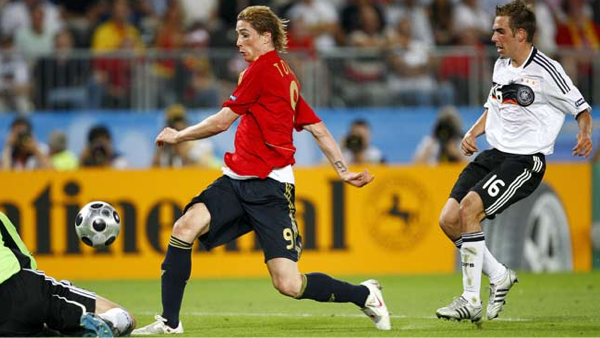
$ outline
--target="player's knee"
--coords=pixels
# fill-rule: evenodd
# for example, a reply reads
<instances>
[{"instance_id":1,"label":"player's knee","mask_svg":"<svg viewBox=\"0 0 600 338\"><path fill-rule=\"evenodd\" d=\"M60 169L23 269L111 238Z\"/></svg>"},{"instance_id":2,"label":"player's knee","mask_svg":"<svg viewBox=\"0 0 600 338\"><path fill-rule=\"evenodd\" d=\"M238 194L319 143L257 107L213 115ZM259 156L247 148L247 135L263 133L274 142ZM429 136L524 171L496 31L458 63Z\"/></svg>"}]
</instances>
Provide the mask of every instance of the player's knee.
<instances>
[{"instance_id":1,"label":"player's knee","mask_svg":"<svg viewBox=\"0 0 600 338\"><path fill-rule=\"evenodd\" d=\"M443 208L439 218L439 226L447 236L452 240L454 240L460 236L462 232L460 219L459 214L459 210L460 206L458 201L453 198L449 198Z\"/></svg>"},{"instance_id":2,"label":"player's knee","mask_svg":"<svg viewBox=\"0 0 600 338\"><path fill-rule=\"evenodd\" d=\"M274 287L283 295L291 297L295 297L299 292L302 284L298 284L295 279L291 278L280 277L278 278L273 278L272 282Z\"/></svg>"},{"instance_id":3,"label":"player's knee","mask_svg":"<svg viewBox=\"0 0 600 338\"><path fill-rule=\"evenodd\" d=\"M180 217L175 223L173 229L173 235L177 238L191 243L199 236L206 232L207 229L210 222L210 215L207 213L202 215L199 211L194 212L190 210Z\"/></svg>"},{"instance_id":4,"label":"player's knee","mask_svg":"<svg viewBox=\"0 0 600 338\"><path fill-rule=\"evenodd\" d=\"M459 212L453 212L443 211L439 219L439 225L444 232L448 234L453 233L460 230L459 228L460 224Z\"/></svg>"},{"instance_id":5,"label":"player's knee","mask_svg":"<svg viewBox=\"0 0 600 338\"><path fill-rule=\"evenodd\" d=\"M175 223L173 227L173 236L179 239L183 240L195 237L194 230L191 222L189 222L189 219L185 217L185 215L181 217L180 217Z\"/></svg>"},{"instance_id":6,"label":"player's knee","mask_svg":"<svg viewBox=\"0 0 600 338\"><path fill-rule=\"evenodd\" d=\"M480 212L481 207L477 200L477 196L470 193L461 201L459 211L459 215L461 223L465 224L472 221Z\"/></svg>"}]
</instances>

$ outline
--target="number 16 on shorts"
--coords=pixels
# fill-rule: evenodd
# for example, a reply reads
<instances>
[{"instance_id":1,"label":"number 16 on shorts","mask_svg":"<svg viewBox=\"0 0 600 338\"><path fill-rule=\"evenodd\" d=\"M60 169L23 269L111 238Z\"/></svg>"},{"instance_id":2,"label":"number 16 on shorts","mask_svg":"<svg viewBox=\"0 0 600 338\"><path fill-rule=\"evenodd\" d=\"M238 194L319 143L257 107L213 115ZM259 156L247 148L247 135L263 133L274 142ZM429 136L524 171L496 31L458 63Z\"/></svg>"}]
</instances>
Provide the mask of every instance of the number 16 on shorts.
<instances>
[{"instance_id":1,"label":"number 16 on shorts","mask_svg":"<svg viewBox=\"0 0 600 338\"><path fill-rule=\"evenodd\" d=\"M484 184L483 189L487 191L488 194L492 197L496 197L500 191L500 186L504 187L506 185L502 179L497 179L497 175L495 174Z\"/></svg>"}]
</instances>

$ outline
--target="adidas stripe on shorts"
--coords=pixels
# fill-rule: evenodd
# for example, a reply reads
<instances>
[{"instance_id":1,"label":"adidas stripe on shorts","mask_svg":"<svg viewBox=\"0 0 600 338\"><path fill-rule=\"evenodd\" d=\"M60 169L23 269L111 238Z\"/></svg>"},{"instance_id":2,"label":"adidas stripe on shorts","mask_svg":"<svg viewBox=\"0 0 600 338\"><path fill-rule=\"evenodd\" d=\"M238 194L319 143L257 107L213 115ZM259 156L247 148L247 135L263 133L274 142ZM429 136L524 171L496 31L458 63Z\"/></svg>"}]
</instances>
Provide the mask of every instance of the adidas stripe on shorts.
<instances>
[{"instance_id":1,"label":"adidas stripe on shorts","mask_svg":"<svg viewBox=\"0 0 600 338\"><path fill-rule=\"evenodd\" d=\"M465 168L461 173L451 192L450 197L460 202L469 191L475 191L481 197L487 217L492 218L516 202L530 195L540 184L544 176L546 165L544 155L540 153L529 155L521 155L505 153L495 149L491 149L482 152L471 162Z\"/></svg>"},{"instance_id":2,"label":"adidas stripe on shorts","mask_svg":"<svg viewBox=\"0 0 600 338\"><path fill-rule=\"evenodd\" d=\"M45 275L42 271L27 269L23 269L16 274L0 284L0 336L29 336L41 334L45 330L44 324L50 329L63 333L76 332L80 330L80 319L83 312L95 312L96 304L96 297L95 293L76 287L67 281L60 281Z\"/></svg>"}]
</instances>

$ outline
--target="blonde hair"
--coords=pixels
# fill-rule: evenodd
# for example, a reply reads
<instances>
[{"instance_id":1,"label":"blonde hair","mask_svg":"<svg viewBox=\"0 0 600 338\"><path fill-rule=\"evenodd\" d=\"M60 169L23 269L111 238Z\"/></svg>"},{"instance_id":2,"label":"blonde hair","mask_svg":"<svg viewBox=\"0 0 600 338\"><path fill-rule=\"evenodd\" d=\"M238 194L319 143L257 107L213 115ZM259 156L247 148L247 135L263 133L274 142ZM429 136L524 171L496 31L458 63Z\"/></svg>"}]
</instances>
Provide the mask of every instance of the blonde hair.
<instances>
[{"instance_id":1,"label":"blonde hair","mask_svg":"<svg viewBox=\"0 0 600 338\"><path fill-rule=\"evenodd\" d=\"M266 32L270 32L273 44L276 51L281 52L285 52L287 49L287 43L288 43L286 30L289 20L281 19L267 6L249 6L238 14L237 21L242 20L247 22L261 35Z\"/></svg>"}]
</instances>

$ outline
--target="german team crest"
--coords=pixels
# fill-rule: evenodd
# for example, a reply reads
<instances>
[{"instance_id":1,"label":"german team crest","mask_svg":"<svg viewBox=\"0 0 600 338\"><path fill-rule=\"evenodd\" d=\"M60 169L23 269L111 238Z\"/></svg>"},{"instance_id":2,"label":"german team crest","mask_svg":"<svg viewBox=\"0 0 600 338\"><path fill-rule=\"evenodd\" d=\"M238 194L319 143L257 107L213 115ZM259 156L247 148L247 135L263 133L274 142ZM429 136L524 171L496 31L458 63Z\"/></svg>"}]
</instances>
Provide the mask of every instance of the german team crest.
<instances>
[{"instance_id":1,"label":"german team crest","mask_svg":"<svg viewBox=\"0 0 600 338\"><path fill-rule=\"evenodd\" d=\"M535 98L535 95L533 91L530 87L522 85L519 85L517 91L517 101L519 105L525 107L530 105L534 102Z\"/></svg>"}]
</instances>

